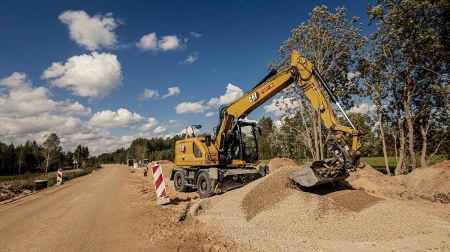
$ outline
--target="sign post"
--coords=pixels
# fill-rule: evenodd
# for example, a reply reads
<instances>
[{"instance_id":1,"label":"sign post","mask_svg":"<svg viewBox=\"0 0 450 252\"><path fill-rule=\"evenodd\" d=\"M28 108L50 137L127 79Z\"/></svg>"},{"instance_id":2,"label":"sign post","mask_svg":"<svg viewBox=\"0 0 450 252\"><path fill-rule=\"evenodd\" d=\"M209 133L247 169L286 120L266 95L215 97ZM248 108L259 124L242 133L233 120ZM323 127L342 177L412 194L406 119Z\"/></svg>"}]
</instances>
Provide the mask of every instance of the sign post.
<instances>
[{"instance_id":1,"label":"sign post","mask_svg":"<svg viewBox=\"0 0 450 252\"><path fill-rule=\"evenodd\" d=\"M155 164L150 168L152 168L153 180L155 188L156 193L157 203L158 205L162 205L169 204L170 200L166 193L166 189L162 170L161 166L155 162Z\"/></svg>"},{"instance_id":2,"label":"sign post","mask_svg":"<svg viewBox=\"0 0 450 252\"><path fill-rule=\"evenodd\" d=\"M62 175L63 173L61 167L59 170L58 168L57 175L57 179L56 177L57 183L55 184L60 185L62 184Z\"/></svg>"}]
</instances>

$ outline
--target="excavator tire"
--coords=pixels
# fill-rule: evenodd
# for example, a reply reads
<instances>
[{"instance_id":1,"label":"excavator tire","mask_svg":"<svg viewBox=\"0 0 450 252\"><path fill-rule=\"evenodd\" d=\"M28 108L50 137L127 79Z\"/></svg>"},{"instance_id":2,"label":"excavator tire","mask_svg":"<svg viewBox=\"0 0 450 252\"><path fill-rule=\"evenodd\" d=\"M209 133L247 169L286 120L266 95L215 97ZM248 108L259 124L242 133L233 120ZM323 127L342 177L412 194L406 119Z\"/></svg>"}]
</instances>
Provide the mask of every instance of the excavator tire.
<instances>
[{"instance_id":1,"label":"excavator tire","mask_svg":"<svg viewBox=\"0 0 450 252\"><path fill-rule=\"evenodd\" d=\"M186 185L186 181L184 172L181 170L177 170L174 175L174 178L173 176L175 190L181 192L186 192L188 188Z\"/></svg>"},{"instance_id":2,"label":"excavator tire","mask_svg":"<svg viewBox=\"0 0 450 252\"><path fill-rule=\"evenodd\" d=\"M207 171L203 171L201 172L200 172L197 178L197 194L198 192L200 198L207 198L213 195L213 182L210 178L209 180L208 172Z\"/></svg>"}]
</instances>

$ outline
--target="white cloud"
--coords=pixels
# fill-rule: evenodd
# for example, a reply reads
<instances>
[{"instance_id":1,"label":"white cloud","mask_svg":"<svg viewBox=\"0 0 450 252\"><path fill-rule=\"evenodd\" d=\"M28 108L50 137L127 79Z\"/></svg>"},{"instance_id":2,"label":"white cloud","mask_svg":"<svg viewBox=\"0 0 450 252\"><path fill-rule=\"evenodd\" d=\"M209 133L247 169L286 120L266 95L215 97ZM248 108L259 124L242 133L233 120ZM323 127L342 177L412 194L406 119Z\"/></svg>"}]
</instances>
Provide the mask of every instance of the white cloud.
<instances>
[{"instance_id":1,"label":"white cloud","mask_svg":"<svg viewBox=\"0 0 450 252\"><path fill-rule=\"evenodd\" d=\"M78 44L92 51L105 47L106 48L113 47L117 42L117 37L113 30L121 23L113 18L111 13L104 15L89 16L85 11L81 10L78 11L64 11L59 17L60 21L68 26L70 34L70 38Z\"/></svg>"},{"instance_id":2,"label":"white cloud","mask_svg":"<svg viewBox=\"0 0 450 252\"><path fill-rule=\"evenodd\" d=\"M191 36L198 39L199 37L200 39L203 35L195 31L191 31L190 33L190 37Z\"/></svg>"},{"instance_id":3,"label":"white cloud","mask_svg":"<svg viewBox=\"0 0 450 252\"><path fill-rule=\"evenodd\" d=\"M214 112L210 111L212 112L208 112L204 115L207 117L211 117L216 113Z\"/></svg>"},{"instance_id":4,"label":"white cloud","mask_svg":"<svg viewBox=\"0 0 450 252\"><path fill-rule=\"evenodd\" d=\"M137 113L131 112L128 109L120 108L116 111L107 110L99 112L96 112L89 121L89 124L92 125L108 128L119 128L130 127L135 125L145 120L144 117Z\"/></svg>"},{"instance_id":5,"label":"white cloud","mask_svg":"<svg viewBox=\"0 0 450 252\"><path fill-rule=\"evenodd\" d=\"M178 95L182 92L181 91L179 87L175 86L176 87L169 87L168 89L168 93L162 96L162 100L163 99L167 98L171 96Z\"/></svg>"},{"instance_id":6,"label":"white cloud","mask_svg":"<svg viewBox=\"0 0 450 252\"><path fill-rule=\"evenodd\" d=\"M158 122L155 117L150 117L146 120L148 121L142 125L139 129L139 131L144 132L148 131L152 128L156 126L158 123Z\"/></svg>"},{"instance_id":7,"label":"white cloud","mask_svg":"<svg viewBox=\"0 0 450 252\"><path fill-rule=\"evenodd\" d=\"M176 112L177 114L196 113L203 113L207 108L203 103L203 101L198 101L200 102L183 102L175 106Z\"/></svg>"},{"instance_id":8,"label":"white cloud","mask_svg":"<svg viewBox=\"0 0 450 252\"><path fill-rule=\"evenodd\" d=\"M175 35L169 35L167 36L163 36L161 40L158 40L158 47L163 51L173 50L181 48L181 43L179 38Z\"/></svg>"},{"instance_id":9,"label":"white cloud","mask_svg":"<svg viewBox=\"0 0 450 252\"><path fill-rule=\"evenodd\" d=\"M299 107L299 104L297 100L293 97L286 97L282 96L272 100L272 102L268 105L264 106L264 110L269 113L272 113L279 117L290 113L294 110Z\"/></svg>"},{"instance_id":10,"label":"white cloud","mask_svg":"<svg viewBox=\"0 0 450 252\"><path fill-rule=\"evenodd\" d=\"M113 138L105 129L97 128L87 124L82 118L91 115L91 109L84 106L78 102L74 102L69 100L60 101L52 99L50 91L44 87L34 87L31 82L24 73L14 73L7 77L0 80L0 85L7 88L0 89L0 130L2 137L2 141L11 142L17 145L23 143L27 140L37 140L39 144L44 140L44 136L51 132L57 133L60 137L62 146L67 150L73 150L78 144L89 145L91 153L95 153L90 148L102 139L101 143L109 139ZM99 150L106 147L99 144L98 148L92 148Z\"/></svg>"},{"instance_id":11,"label":"white cloud","mask_svg":"<svg viewBox=\"0 0 450 252\"><path fill-rule=\"evenodd\" d=\"M198 60L198 52L193 52L195 53L190 54L186 59L180 62L182 64L188 65L192 64Z\"/></svg>"},{"instance_id":12,"label":"white cloud","mask_svg":"<svg viewBox=\"0 0 450 252\"><path fill-rule=\"evenodd\" d=\"M166 132L166 128L161 126L157 126L159 127L156 127L153 131L154 134L159 135L165 132Z\"/></svg>"},{"instance_id":13,"label":"white cloud","mask_svg":"<svg viewBox=\"0 0 450 252\"><path fill-rule=\"evenodd\" d=\"M27 74L15 72L8 77L0 79L0 86L6 86L8 90L7 94L0 93L0 116L12 116L16 118L31 116L43 113L51 114L72 115L89 115L92 111L78 102L66 101L56 101L50 98L51 95L48 89L44 87L33 87L31 81L27 80Z\"/></svg>"},{"instance_id":14,"label":"white cloud","mask_svg":"<svg viewBox=\"0 0 450 252\"><path fill-rule=\"evenodd\" d=\"M170 35L164 36L160 39L159 40L155 32L153 32L145 35L140 38L139 42L135 43L137 47L144 51L165 51L181 49L182 48L182 44L180 39L175 35Z\"/></svg>"},{"instance_id":15,"label":"white cloud","mask_svg":"<svg viewBox=\"0 0 450 252\"><path fill-rule=\"evenodd\" d=\"M225 94L220 96L219 98L215 97L210 99L207 104L207 105L217 107L222 105L226 105L238 99L244 95L244 93L242 89L230 83L226 86L226 90Z\"/></svg>"},{"instance_id":16,"label":"white cloud","mask_svg":"<svg viewBox=\"0 0 450 252\"><path fill-rule=\"evenodd\" d=\"M0 79L0 84L1 86L5 86L11 88L15 88L23 86L29 86L32 84L31 83L27 78L26 74L24 73L15 72L9 76L2 79Z\"/></svg>"},{"instance_id":17,"label":"white cloud","mask_svg":"<svg viewBox=\"0 0 450 252\"><path fill-rule=\"evenodd\" d=\"M159 96L159 94L157 90L148 89L144 89L144 90L139 98L142 101L144 101L158 98Z\"/></svg>"},{"instance_id":18,"label":"white cloud","mask_svg":"<svg viewBox=\"0 0 450 252\"><path fill-rule=\"evenodd\" d=\"M366 103L362 103L354 106L347 111L350 113L368 113L372 112L376 110L376 105L370 105Z\"/></svg>"},{"instance_id":19,"label":"white cloud","mask_svg":"<svg viewBox=\"0 0 450 252\"><path fill-rule=\"evenodd\" d=\"M51 84L54 86L71 90L73 94L80 96L94 98L102 98L108 95L112 90L120 85L122 79L121 66L116 56L109 53L100 53L94 52L90 55L84 54L77 56L73 56L67 60L64 64L60 62L53 63L51 67L47 68L43 73L42 78L50 80Z\"/></svg>"},{"instance_id":20,"label":"white cloud","mask_svg":"<svg viewBox=\"0 0 450 252\"><path fill-rule=\"evenodd\" d=\"M141 37L140 41L136 44L137 47L145 51L148 50L157 50L158 46L157 42L157 38L156 33L153 32L145 35Z\"/></svg>"}]
</instances>

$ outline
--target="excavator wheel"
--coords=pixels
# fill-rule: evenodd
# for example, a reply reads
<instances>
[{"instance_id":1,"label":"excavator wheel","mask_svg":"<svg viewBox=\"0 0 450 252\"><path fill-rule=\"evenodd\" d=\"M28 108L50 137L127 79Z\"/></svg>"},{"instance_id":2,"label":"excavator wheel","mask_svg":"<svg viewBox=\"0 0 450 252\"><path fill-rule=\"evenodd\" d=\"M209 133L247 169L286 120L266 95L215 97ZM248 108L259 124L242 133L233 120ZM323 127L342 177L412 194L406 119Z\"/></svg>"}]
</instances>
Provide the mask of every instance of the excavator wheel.
<instances>
[{"instance_id":1,"label":"excavator wheel","mask_svg":"<svg viewBox=\"0 0 450 252\"><path fill-rule=\"evenodd\" d=\"M174 175L173 179L174 181L174 186L176 191L184 192L187 191L188 187L186 185L186 181L184 172L181 170L177 170Z\"/></svg>"},{"instance_id":2,"label":"excavator wheel","mask_svg":"<svg viewBox=\"0 0 450 252\"><path fill-rule=\"evenodd\" d=\"M208 173L207 171L204 171L200 172L197 178L197 191L199 195L200 198L207 198L213 195L214 182L209 178Z\"/></svg>"}]
</instances>

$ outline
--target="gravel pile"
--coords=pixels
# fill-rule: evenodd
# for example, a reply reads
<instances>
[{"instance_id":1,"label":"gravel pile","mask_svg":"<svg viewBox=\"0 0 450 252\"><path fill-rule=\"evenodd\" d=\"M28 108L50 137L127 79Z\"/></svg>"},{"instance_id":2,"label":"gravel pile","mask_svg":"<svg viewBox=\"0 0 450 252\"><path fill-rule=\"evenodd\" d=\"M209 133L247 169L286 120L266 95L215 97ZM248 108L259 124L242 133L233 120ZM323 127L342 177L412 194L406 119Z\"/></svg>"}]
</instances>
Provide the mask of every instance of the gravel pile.
<instances>
[{"instance_id":1,"label":"gravel pile","mask_svg":"<svg viewBox=\"0 0 450 252\"><path fill-rule=\"evenodd\" d=\"M450 234L450 223L434 215L419 210L401 201L377 198L369 195L363 191L338 188L343 190L329 190L322 188L317 191L311 190L307 192L292 188L286 176L299 167L286 166L273 173L242 188L208 199L206 204L198 203L202 207L201 211L192 211L197 213L196 218L212 226L220 228L223 233L239 242L248 242L257 249L263 251L278 251L319 250L330 251L343 250L386 251L399 250L404 251L433 249L438 250L450 250L448 238Z\"/></svg>"},{"instance_id":2,"label":"gravel pile","mask_svg":"<svg viewBox=\"0 0 450 252\"><path fill-rule=\"evenodd\" d=\"M280 168L286 166L297 166L297 164L292 159L286 158L274 158L268 163L269 169L270 172L274 172Z\"/></svg>"},{"instance_id":3,"label":"gravel pile","mask_svg":"<svg viewBox=\"0 0 450 252\"><path fill-rule=\"evenodd\" d=\"M432 166L424 168L419 168L407 175L403 175L390 177L380 173L368 165L354 173L347 179L348 183L355 189L360 189L377 196L382 197L411 200L425 200L433 202L450 203L450 161L447 160Z\"/></svg>"},{"instance_id":4,"label":"gravel pile","mask_svg":"<svg viewBox=\"0 0 450 252\"><path fill-rule=\"evenodd\" d=\"M289 187L290 182L289 175L300 168L297 166L286 166L274 173L269 175L271 179L264 179L245 195L242 201L242 207L246 215L246 217L249 221L251 219L261 212L268 209L272 207L276 204L282 201L287 197L295 191Z\"/></svg>"}]
</instances>

